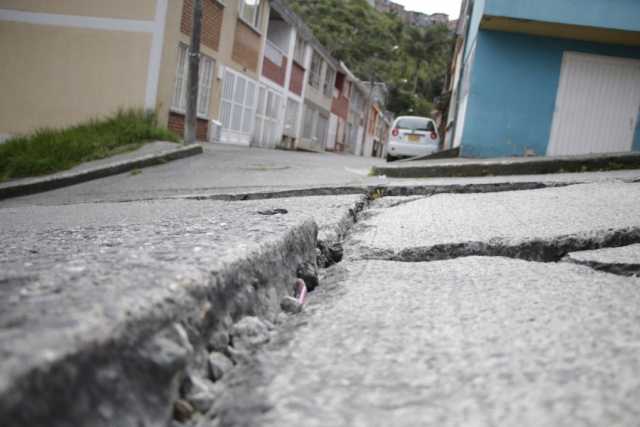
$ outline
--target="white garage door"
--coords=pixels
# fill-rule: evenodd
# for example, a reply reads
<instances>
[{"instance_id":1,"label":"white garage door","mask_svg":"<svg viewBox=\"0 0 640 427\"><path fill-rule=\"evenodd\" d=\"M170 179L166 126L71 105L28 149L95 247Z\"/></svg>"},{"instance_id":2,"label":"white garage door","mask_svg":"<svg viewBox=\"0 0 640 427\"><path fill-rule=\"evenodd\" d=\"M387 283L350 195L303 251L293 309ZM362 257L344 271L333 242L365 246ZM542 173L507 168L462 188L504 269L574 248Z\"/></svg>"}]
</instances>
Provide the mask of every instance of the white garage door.
<instances>
[{"instance_id":1,"label":"white garage door","mask_svg":"<svg viewBox=\"0 0 640 427\"><path fill-rule=\"evenodd\" d=\"M627 59L568 52L564 54L554 117L547 155L576 155L593 153L626 152L631 150L640 109L640 61Z\"/></svg>"}]
</instances>

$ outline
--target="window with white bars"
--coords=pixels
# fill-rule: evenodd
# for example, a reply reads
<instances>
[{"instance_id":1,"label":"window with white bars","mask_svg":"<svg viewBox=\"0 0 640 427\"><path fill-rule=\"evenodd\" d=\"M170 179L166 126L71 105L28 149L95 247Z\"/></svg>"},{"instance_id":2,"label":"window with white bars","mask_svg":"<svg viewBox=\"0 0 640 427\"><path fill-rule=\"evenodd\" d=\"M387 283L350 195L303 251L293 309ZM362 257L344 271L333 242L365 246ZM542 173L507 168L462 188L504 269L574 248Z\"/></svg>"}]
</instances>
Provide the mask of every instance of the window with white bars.
<instances>
[{"instance_id":1,"label":"window with white bars","mask_svg":"<svg viewBox=\"0 0 640 427\"><path fill-rule=\"evenodd\" d=\"M200 117L207 118L209 112L215 67L215 60L204 55L201 55L199 71L199 85L198 90L197 113ZM175 88L171 106L172 110L184 114L186 111L186 101L188 89L187 85L188 63L188 46L184 44L179 44L178 59Z\"/></svg>"},{"instance_id":2,"label":"window with white bars","mask_svg":"<svg viewBox=\"0 0 640 427\"><path fill-rule=\"evenodd\" d=\"M336 71L328 65L327 67L324 84L323 88L323 92L326 97L332 97L334 89L336 76Z\"/></svg>"},{"instance_id":3,"label":"window with white bars","mask_svg":"<svg viewBox=\"0 0 640 427\"><path fill-rule=\"evenodd\" d=\"M309 85L317 89L320 89L322 70L322 58L314 49L313 53L309 73Z\"/></svg>"},{"instance_id":4,"label":"window with white bars","mask_svg":"<svg viewBox=\"0 0 640 427\"><path fill-rule=\"evenodd\" d=\"M256 83L252 80L226 69L224 74L220 118L222 124L224 129L250 134L255 117L256 99Z\"/></svg>"}]
</instances>

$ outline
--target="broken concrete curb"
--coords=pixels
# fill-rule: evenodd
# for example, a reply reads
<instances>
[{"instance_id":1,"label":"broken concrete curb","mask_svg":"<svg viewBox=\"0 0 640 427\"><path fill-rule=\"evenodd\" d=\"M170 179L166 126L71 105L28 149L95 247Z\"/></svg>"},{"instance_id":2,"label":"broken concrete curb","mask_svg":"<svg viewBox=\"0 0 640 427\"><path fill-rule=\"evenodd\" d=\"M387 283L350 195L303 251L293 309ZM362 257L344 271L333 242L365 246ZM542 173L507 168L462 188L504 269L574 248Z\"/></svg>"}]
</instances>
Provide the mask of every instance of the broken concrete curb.
<instances>
[{"instance_id":1,"label":"broken concrete curb","mask_svg":"<svg viewBox=\"0 0 640 427\"><path fill-rule=\"evenodd\" d=\"M124 427L144 425L165 425L172 415L173 405L177 400L180 382L188 366L194 363L194 354L205 350L212 335L231 326L228 322L251 316L275 318L280 311L280 301L289 291L299 265L315 257L317 225L311 219L294 227L276 242L262 245L260 249L243 258L227 261L223 268L203 272L202 280L183 285L183 289L154 304L143 304L123 323L106 325L94 336L78 336L77 347L67 349L65 354L52 353L45 362L25 367L20 375L0 378L0 425L16 427L42 425L54 427L72 425L109 427L115 425ZM96 415L96 407L104 408ZM188 343L182 342L188 334ZM177 333L181 328L186 334Z\"/></svg>"},{"instance_id":2,"label":"broken concrete curb","mask_svg":"<svg viewBox=\"0 0 640 427\"><path fill-rule=\"evenodd\" d=\"M30 179L26 182L22 182L0 184L0 200L28 195L52 190L93 180L123 173L138 169L154 166L196 155L204 153L202 145L192 145L158 153L119 162L112 164L78 172L57 174L47 177Z\"/></svg>"},{"instance_id":3,"label":"broken concrete curb","mask_svg":"<svg viewBox=\"0 0 640 427\"><path fill-rule=\"evenodd\" d=\"M373 168L373 174L393 178L423 178L446 177L469 177L511 175L527 175L603 171L629 169L640 169L640 153L625 153L623 154L553 158L509 159L490 161L477 161L460 163L452 162L445 163L405 164L394 166L377 166Z\"/></svg>"}]
</instances>

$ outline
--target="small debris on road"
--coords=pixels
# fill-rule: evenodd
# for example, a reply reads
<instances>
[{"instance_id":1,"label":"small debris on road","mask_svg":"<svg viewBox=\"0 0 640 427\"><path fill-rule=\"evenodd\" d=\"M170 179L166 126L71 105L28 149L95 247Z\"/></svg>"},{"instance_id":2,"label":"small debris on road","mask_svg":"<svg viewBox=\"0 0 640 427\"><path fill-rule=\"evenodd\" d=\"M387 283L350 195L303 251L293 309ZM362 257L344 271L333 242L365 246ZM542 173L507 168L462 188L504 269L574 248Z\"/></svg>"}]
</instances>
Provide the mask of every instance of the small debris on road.
<instances>
[{"instance_id":1,"label":"small debris on road","mask_svg":"<svg viewBox=\"0 0 640 427\"><path fill-rule=\"evenodd\" d=\"M257 212L261 215L268 216L272 216L276 215L281 214L283 215L288 214L288 210L279 208L275 208L277 209L270 209L259 211Z\"/></svg>"},{"instance_id":2,"label":"small debris on road","mask_svg":"<svg viewBox=\"0 0 640 427\"><path fill-rule=\"evenodd\" d=\"M174 403L174 419L180 422L185 422L191 419L195 411L192 405L188 402L184 400L180 399Z\"/></svg>"},{"instance_id":3,"label":"small debris on road","mask_svg":"<svg viewBox=\"0 0 640 427\"><path fill-rule=\"evenodd\" d=\"M228 333L224 331L220 331L213 334L210 338L208 344L208 350L211 352L217 352L224 353L229 345L230 339Z\"/></svg>"},{"instance_id":4,"label":"small debris on road","mask_svg":"<svg viewBox=\"0 0 640 427\"><path fill-rule=\"evenodd\" d=\"M231 335L232 337L232 345L237 350L250 350L269 341L270 339L270 333L268 325L258 318L253 316L249 316L242 319L232 327Z\"/></svg>"},{"instance_id":5,"label":"small debris on road","mask_svg":"<svg viewBox=\"0 0 640 427\"><path fill-rule=\"evenodd\" d=\"M217 381L221 379L224 375L227 372L233 368L233 362L227 357L223 353L214 352L209 355L208 361L209 369L209 374L212 381Z\"/></svg>"},{"instance_id":6,"label":"small debris on road","mask_svg":"<svg viewBox=\"0 0 640 427\"><path fill-rule=\"evenodd\" d=\"M215 402L223 393L223 386L219 383L213 383L209 380L196 377L193 388L185 397L186 401L190 403L194 409L200 413L204 413L208 412Z\"/></svg>"},{"instance_id":7,"label":"small debris on road","mask_svg":"<svg viewBox=\"0 0 640 427\"><path fill-rule=\"evenodd\" d=\"M282 299L281 304L281 309L285 312L289 314L298 314L303 310L303 305L297 299L290 296L287 296Z\"/></svg>"}]
</instances>

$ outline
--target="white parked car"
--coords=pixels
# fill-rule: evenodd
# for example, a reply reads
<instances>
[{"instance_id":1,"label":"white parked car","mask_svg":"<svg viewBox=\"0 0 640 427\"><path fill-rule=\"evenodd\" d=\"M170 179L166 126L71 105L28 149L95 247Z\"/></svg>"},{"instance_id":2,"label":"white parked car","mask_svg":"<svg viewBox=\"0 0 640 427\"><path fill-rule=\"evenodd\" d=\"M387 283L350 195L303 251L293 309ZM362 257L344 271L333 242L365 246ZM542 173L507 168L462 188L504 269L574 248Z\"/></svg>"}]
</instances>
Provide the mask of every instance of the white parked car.
<instances>
[{"instance_id":1,"label":"white parked car","mask_svg":"<svg viewBox=\"0 0 640 427\"><path fill-rule=\"evenodd\" d=\"M402 157L414 157L432 154L439 150L440 140L435 122L431 119L426 117L408 116L401 116L396 118L391 129L391 133L388 144L386 157L387 161L392 161Z\"/></svg>"}]
</instances>

